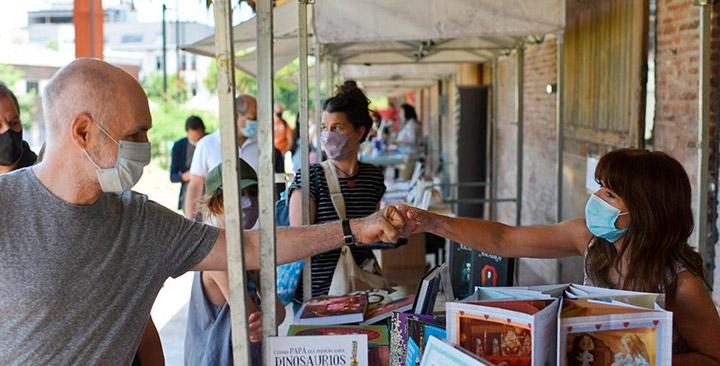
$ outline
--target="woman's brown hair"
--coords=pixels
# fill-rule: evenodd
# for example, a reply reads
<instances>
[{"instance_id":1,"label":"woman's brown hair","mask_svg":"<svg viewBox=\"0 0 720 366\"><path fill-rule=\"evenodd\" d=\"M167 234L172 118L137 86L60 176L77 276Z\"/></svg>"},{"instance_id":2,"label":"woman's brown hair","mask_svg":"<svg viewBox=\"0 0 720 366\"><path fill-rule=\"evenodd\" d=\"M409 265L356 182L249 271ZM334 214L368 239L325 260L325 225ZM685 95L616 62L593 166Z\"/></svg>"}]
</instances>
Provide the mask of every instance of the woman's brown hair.
<instances>
[{"instance_id":1,"label":"woman's brown hair","mask_svg":"<svg viewBox=\"0 0 720 366\"><path fill-rule=\"evenodd\" d=\"M594 173L598 183L614 192L624 200L630 214L631 222L618 252L616 246L597 236L595 244L589 247L586 260L587 273L594 284L605 287L612 287L607 274L614 268L619 269L624 252L629 254L629 263L626 273L618 285L621 289L638 291L655 292L665 289L671 298L674 294L678 268L683 267L694 275L703 277L702 258L687 242L693 228L693 216L691 208L691 186L686 172L679 162L665 153L636 149L622 149L607 153L600 160Z\"/></svg>"}]
</instances>

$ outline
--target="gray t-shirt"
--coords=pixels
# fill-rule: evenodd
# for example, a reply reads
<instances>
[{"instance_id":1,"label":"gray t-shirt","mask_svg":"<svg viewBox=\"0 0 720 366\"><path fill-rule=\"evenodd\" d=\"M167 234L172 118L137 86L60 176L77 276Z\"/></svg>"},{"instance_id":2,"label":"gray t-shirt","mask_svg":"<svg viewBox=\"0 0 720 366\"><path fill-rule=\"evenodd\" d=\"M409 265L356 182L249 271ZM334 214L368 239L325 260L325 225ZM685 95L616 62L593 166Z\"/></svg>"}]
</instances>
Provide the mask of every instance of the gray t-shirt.
<instances>
[{"instance_id":1,"label":"gray t-shirt","mask_svg":"<svg viewBox=\"0 0 720 366\"><path fill-rule=\"evenodd\" d=\"M56 197L42 185L30 168L0 175L0 365L130 365L146 325L155 297L169 276L179 276L196 265L208 254L217 238L219 229L188 220L135 192L119 194L103 194L95 204L86 206L72 205Z\"/></svg>"}]
</instances>

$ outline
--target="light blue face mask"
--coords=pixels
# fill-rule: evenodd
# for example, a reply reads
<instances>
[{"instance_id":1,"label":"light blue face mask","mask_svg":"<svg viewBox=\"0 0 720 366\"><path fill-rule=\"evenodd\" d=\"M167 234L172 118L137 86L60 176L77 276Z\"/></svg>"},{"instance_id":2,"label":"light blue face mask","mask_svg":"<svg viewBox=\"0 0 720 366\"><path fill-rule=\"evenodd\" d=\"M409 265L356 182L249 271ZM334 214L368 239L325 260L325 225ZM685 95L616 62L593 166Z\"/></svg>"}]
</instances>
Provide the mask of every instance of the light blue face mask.
<instances>
[{"instance_id":1,"label":"light blue face mask","mask_svg":"<svg viewBox=\"0 0 720 366\"><path fill-rule=\"evenodd\" d=\"M245 137L250 138L256 136L258 131L258 122L254 120L246 120L246 122L245 126L241 131L241 132Z\"/></svg>"},{"instance_id":2,"label":"light blue face mask","mask_svg":"<svg viewBox=\"0 0 720 366\"><path fill-rule=\"evenodd\" d=\"M626 215L630 212L622 212L618 209L608 203L595 194L592 194L588 200L585 210L586 219L586 223L589 230L594 236L600 237L612 243L618 240L627 230L627 228L621 229L616 228L615 224L619 216Z\"/></svg>"}]
</instances>

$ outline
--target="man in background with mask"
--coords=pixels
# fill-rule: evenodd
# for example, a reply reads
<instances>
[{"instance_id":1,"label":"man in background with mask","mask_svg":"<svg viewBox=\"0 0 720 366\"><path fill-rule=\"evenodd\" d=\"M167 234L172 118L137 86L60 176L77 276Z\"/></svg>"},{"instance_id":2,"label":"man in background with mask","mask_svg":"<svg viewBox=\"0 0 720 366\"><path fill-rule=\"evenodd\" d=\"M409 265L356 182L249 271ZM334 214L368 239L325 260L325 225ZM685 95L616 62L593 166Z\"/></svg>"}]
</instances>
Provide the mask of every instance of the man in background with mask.
<instances>
[{"instance_id":1,"label":"man in background with mask","mask_svg":"<svg viewBox=\"0 0 720 366\"><path fill-rule=\"evenodd\" d=\"M22 135L23 129L20 117L20 109L19 104L15 95L4 83L0 82L0 174L7 173L19 169L33 165L37 159L37 155L31 150L27 142L23 141Z\"/></svg>"},{"instance_id":2,"label":"man in background with mask","mask_svg":"<svg viewBox=\"0 0 720 366\"><path fill-rule=\"evenodd\" d=\"M203 193L204 182L210 170L221 162L221 143L220 128L214 132L202 138L196 146L190 169L190 180L185 197L184 210L186 217L191 218L197 217L198 211L198 201ZM258 170L258 148L257 133L258 129L257 114L257 100L252 96L244 94L237 97L235 101L239 149L239 157L246 161L254 170ZM275 172L283 172L283 163L282 154L275 148Z\"/></svg>"},{"instance_id":3,"label":"man in background with mask","mask_svg":"<svg viewBox=\"0 0 720 366\"><path fill-rule=\"evenodd\" d=\"M147 134L152 125L148 101L139 83L123 70L99 60L79 59L59 70L44 90L43 109L48 129L46 156L40 164L0 176L0 217L23 217L23 226L8 220L0 221L0 365L37 365L56 364L127 365L131 363L148 320L154 299L168 277L176 277L188 271L227 270L225 230L187 219L135 192L129 191L138 181L150 159L151 149ZM277 264L288 263L342 246L351 241L361 244L379 241L394 242L404 233L405 220L393 206L366 218L301 228L277 228ZM246 270L258 269L260 253L258 231L243 231Z\"/></svg>"}]
</instances>

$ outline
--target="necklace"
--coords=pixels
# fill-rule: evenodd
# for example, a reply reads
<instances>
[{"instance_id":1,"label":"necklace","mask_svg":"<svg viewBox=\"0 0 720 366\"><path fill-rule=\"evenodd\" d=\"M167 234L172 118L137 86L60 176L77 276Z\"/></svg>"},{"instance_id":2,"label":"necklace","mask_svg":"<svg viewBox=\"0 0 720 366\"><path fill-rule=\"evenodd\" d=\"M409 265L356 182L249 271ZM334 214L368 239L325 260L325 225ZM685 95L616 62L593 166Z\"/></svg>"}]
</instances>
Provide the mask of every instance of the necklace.
<instances>
[{"instance_id":1,"label":"necklace","mask_svg":"<svg viewBox=\"0 0 720 366\"><path fill-rule=\"evenodd\" d=\"M353 174L350 174L341 169L335 165L333 164L337 170L338 170L347 176L349 180L348 182L348 186L351 188L354 188L356 184ZM359 165L356 165L358 168L359 170ZM353 167L353 171L355 170Z\"/></svg>"}]
</instances>

